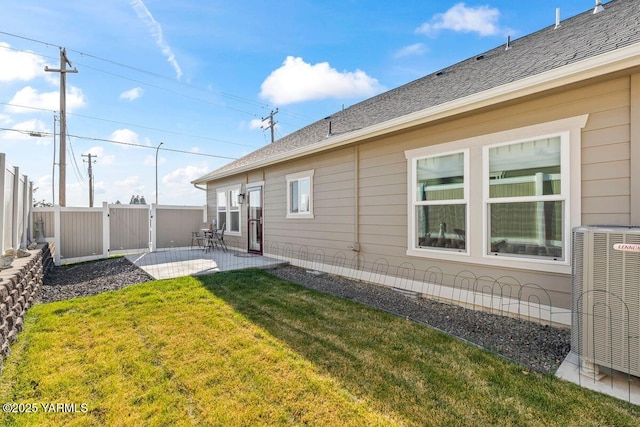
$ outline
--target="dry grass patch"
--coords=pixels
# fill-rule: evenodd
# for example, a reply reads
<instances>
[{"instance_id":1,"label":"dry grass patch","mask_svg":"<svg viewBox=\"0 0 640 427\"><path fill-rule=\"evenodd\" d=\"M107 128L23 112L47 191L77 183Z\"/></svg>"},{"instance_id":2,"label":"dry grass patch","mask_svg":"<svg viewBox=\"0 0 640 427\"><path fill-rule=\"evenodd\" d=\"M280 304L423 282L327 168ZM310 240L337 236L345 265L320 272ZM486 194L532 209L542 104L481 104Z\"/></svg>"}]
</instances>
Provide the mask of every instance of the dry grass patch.
<instances>
[{"instance_id":1,"label":"dry grass patch","mask_svg":"<svg viewBox=\"0 0 640 427\"><path fill-rule=\"evenodd\" d=\"M34 306L27 315L26 325L0 379L1 402L32 403L86 403L87 412L66 413L0 414L0 425L107 425L111 426L184 425L331 425L637 425L640 421L640 409L547 376L522 372L522 368L432 330L364 306L304 289L257 270L147 283L93 297Z\"/></svg>"}]
</instances>

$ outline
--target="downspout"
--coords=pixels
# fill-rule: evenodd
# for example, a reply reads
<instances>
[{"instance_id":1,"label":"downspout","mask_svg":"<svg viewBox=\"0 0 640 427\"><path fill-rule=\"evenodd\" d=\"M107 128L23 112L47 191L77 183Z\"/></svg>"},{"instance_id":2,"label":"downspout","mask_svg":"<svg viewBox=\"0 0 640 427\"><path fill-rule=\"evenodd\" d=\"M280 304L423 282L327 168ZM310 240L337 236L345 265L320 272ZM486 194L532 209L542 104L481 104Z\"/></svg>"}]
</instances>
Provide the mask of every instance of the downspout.
<instances>
[{"instance_id":1,"label":"downspout","mask_svg":"<svg viewBox=\"0 0 640 427\"><path fill-rule=\"evenodd\" d=\"M354 147L354 241L352 247L351 246L352 251L356 252L356 262L355 264L357 269L361 268L360 267L359 262L359 258L357 254L360 250L359 239L359 146L357 143Z\"/></svg>"},{"instance_id":2,"label":"downspout","mask_svg":"<svg viewBox=\"0 0 640 427\"><path fill-rule=\"evenodd\" d=\"M208 199L205 203L204 209L203 212L203 222L208 222ZM206 192L207 190L206 186L205 188L198 186L199 185L195 183L193 183L194 187L198 189ZM206 200L206 195L205 198Z\"/></svg>"}]
</instances>

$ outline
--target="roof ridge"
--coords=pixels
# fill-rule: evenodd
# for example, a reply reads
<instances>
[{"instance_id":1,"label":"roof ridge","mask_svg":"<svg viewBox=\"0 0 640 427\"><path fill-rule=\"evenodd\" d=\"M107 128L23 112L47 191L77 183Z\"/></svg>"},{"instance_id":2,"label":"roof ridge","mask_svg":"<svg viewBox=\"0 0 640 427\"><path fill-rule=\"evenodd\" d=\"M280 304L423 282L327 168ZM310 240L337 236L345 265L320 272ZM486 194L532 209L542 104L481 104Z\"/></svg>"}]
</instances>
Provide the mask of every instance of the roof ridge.
<instances>
[{"instance_id":1,"label":"roof ridge","mask_svg":"<svg viewBox=\"0 0 640 427\"><path fill-rule=\"evenodd\" d=\"M334 136L345 134L507 84L633 44L640 42L640 0L612 0L604 4L605 10L594 15L591 9L563 20L558 28L553 24L511 41L508 51L503 44L434 72L359 102L329 115ZM307 146L327 141L328 125L326 118L315 121L208 174L193 183L203 183L209 179L283 154ZM633 8L639 9L637 14Z\"/></svg>"}]
</instances>

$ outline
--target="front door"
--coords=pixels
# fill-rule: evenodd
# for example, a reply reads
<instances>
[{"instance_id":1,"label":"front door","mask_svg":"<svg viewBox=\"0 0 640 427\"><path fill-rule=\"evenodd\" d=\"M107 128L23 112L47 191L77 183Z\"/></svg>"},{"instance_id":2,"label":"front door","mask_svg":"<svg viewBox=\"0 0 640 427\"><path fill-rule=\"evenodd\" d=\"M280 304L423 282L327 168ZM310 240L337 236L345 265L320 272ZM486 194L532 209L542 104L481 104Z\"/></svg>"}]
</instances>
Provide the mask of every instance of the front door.
<instances>
[{"instance_id":1,"label":"front door","mask_svg":"<svg viewBox=\"0 0 640 427\"><path fill-rule=\"evenodd\" d=\"M263 254L262 236L263 232L262 227L263 220L262 217L263 213L262 204L262 186L252 187L247 189L248 209L248 252L252 253Z\"/></svg>"}]
</instances>

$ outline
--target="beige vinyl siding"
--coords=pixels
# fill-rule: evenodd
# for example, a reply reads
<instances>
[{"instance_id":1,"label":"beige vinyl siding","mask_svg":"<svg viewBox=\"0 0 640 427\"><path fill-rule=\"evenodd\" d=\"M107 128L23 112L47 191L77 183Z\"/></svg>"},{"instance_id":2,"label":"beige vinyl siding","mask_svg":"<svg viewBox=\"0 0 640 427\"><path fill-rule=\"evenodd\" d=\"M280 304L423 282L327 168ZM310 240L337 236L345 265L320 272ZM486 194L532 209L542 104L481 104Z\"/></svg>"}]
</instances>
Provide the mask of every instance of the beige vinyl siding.
<instances>
[{"instance_id":1,"label":"beige vinyl siding","mask_svg":"<svg viewBox=\"0 0 640 427\"><path fill-rule=\"evenodd\" d=\"M463 255L458 262L407 256L407 208L408 203L407 162L404 156L405 151L587 114L589 118L582 132L582 151L571 155L581 155L581 182L582 202L580 207L582 224L628 224L630 220L630 178L631 174L630 149L630 77L619 77L552 91L544 96L538 95L519 103L511 103L500 108L494 107L453 119L415 128L383 138L361 142L359 146L345 148L267 167L259 172L265 183L265 252L269 254L271 243L307 246L310 252L322 251L328 256L342 251L350 261L357 254L349 251L347 247L357 240L360 244L361 254L368 264L384 258L392 267L407 263L422 271L435 266L443 270L446 282L453 282L460 271L471 270L477 276L486 275L490 277L513 276L522 284L535 283L545 288L557 307L570 308L570 275L468 263ZM285 175L314 169L314 219L286 220L286 192ZM482 239L482 211L470 211L470 236L474 240ZM355 208L354 168L357 163L359 221L354 218ZM482 194L470 194L471 206L482 206ZM215 203L215 193L209 189L209 203ZM213 187L231 184L230 180L213 183Z\"/></svg>"},{"instance_id":2,"label":"beige vinyl siding","mask_svg":"<svg viewBox=\"0 0 640 427\"><path fill-rule=\"evenodd\" d=\"M348 247L354 243L354 148L349 148L326 153L267 169L265 173L265 216L264 220L265 252L283 247L286 243L303 246L308 245L312 252L320 248L327 256L332 256L339 251L348 252ZM285 176L292 173L314 170L312 195L314 218L304 219L286 219L286 200L287 194Z\"/></svg>"},{"instance_id":3,"label":"beige vinyl siding","mask_svg":"<svg viewBox=\"0 0 640 427\"><path fill-rule=\"evenodd\" d=\"M583 114L590 114L587 125L583 132L583 156L582 178L585 188L582 210L583 222L625 224L629 222L629 107L628 78L623 78L548 96L520 104L425 128L361 146L360 170L360 211L361 215L360 240L364 255L371 261L377 257L383 257L395 265L408 261L421 271L437 264L450 279L464 269L471 268L476 275L486 274L492 277L515 275L521 283L536 283L545 287L561 307L568 308L570 303L570 279L568 275L469 265L461 258L460 262L433 260L406 256L407 242L407 208L406 161L400 155L402 151L471 137ZM481 227L481 221L472 222L472 227ZM385 209L386 215L380 215L380 209ZM472 238L481 238L479 231ZM402 183L397 189L392 183Z\"/></svg>"},{"instance_id":4,"label":"beige vinyl siding","mask_svg":"<svg viewBox=\"0 0 640 427\"><path fill-rule=\"evenodd\" d=\"M629 116L634 118L630 125L630 158L634 164L637 164L640 158L640 120L637 119L640 117L640 74L633 74L630 79L630 99ZM640 170L631 174L629 185L631 214L629 223L639 225L640 223Z\"/></svg>"},{"instance_id":5,"label":"beige vinyl siding","mask_svg":"<svg viewBox=\"0 0 640 427\"><path fill-rule=\"evenodd\" d=\"M399 145L400 141L393 140L362 145L360 149L360 209L360 230L359 237L361 252L369 263L375 262L377 258L383 257L392 265L399 265L406 260L405 252L407 248L407 198L406 161ZM391 213L386 215L378 214L384 211Z\"/></svg>"},{"instance_id":6,"label":"beige vinyl siding","mask_svg":"<svg viewBox=\"0 0 640 427\"><path fill-rule=\"evenodd\" d=\"M603 180L598 180L582 181L582 195L586 198L594 198L608 196L626 196L630 194L630 184L629 179L625 177L626 178L622 178Z\"/></svg>"},{"instance_id":7,"label":"beige vinyl siding","mask_svg":"<svg viewBox=\"0 0 640 427\"><path fill-rule=\"evenodd\" d=\"M247 177L248 173L241 176L230 177L222 180L207 183L207 223L211 224L212 220L217 220L217 190L221 188L236 186L244 184L243 190L246 190ZM246 209L246 204L239 206L240 215L239 220L240 224L240 236L235 235L225 234L224 239L228 246L237 248L246 249ZM221 223L216 225L220 227ZM261 173L259 171L255 173Z\"/></svg>"},{"instance_id":8,"label":"beige vinyl siding","mask_svg":"<svg viewBox=\"0 0 640 427\"><path fill-rule=\"evenodd\" d=\"M588 123L582 134L582 225L606 224L625 225L630 223L630 173L630 78L621 78L598 86L594 98L590 99L585 107L591 110Z\"/></svg>"}]
</instances>

